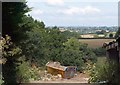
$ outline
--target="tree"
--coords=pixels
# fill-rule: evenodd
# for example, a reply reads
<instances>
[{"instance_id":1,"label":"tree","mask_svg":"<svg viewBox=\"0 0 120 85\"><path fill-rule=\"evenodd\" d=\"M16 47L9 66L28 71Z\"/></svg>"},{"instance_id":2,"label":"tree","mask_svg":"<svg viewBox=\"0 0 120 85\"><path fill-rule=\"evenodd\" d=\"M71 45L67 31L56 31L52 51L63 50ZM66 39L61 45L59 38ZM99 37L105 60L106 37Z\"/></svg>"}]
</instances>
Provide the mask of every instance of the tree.
<instances>
[{"instance_id":1,"label":"tree","mask_svg":"<svg viewBox=\"0 0 120 85\"><path fill-rule=\"evenodd\" d=\"M80 44L80 43L77 39L72 37L73 38L68 39L68 41L64 43L65 49L67 50L68 49L79 50Z\"/></svg>"},{"instance_id":2,"label":"tree","mask_svg":"<svg viewBox=\"0 0 120 85\"><path fill-rule=\"evenodd\" d=\"M113 38L113 34L111 32L109 35L109 38Z\"/></svg>"},{"instance_id":3,"label":"tree","mask_svg":"<svg viewBox=\"0 0 120 85\"><path fill-rule=\"evenodd\" d=\"M3 32L2 33L4 37L6 34L10 36L11 36L12 40L12 41L17 42L18 42L24 38L26 36L22 36L25 35L26 29L22 26L20 25L25 21L23 21L24 19L22 18L26 17L25 13L27 13L30 9L27 7L26 2L3 2L2 5L2 26L3 30L2 30Z\"/></svg>"},{"instance_id":4,"label":"tree","mask_svg":"<svg viewBox=\"0 0 120 85\"><path fill-rule=\"evenodd\" d=\"M80 38L80 34L75 32L71 32L67 30L67 31L62 32L64 36L68 39L72 37L79 38Z\"/></svg>"},{"instance_id":5,"label":"tree","mask_svg":"<svg viewBox=\"0 0 120 85\"><path fill-rule=\"evenodd\" d=\"M77 66L78 70L80 71L84 70L82 69L84 64L83 58L82 60L83 55L82 51L81 51L70 49L66 50L62 50L64 51L61 53L61 60L58 60L63 64L61 65L68 66Z\"/></svg>"},{"instance_id":6,"label":"tree","mask_svg":"<svg viewBox=\"0 0 120 85\"><path fill-rule=\"evenodd\" d=\"M106 56L106 49L101 47L97 48L91 50L97 55L95 56L102 57Z\"/></svg>"},{"instance_id":7,"label":"tree","mask_svg":"<svg viewBox=\"0 0 120 85\"><path fill-rule=\"evenodd\" d=\"M28 17L24 14L27 13L30 9L27 7L26 2L3 2L2 5L2 30L3 28L2 33L3 33L2 36L5 37L7 36L5 35L9 35L11 38L10 43L11 41L15 44L11 45L12 44L8 43L10 41L4 41L7 43L3 46L6 46L4 50L3 51L3 57L5 57L7 61L6 62L3 66L3 76L5 81L5 85L9 85L10 84L14 85L14 84L16 85L17 81L16 80L16 74L17 60L20 56L19 53L15 52L19 50L20 49L16 48L16 45L20 45L17 43L20 43L24 38L25 40L26 34L26 30L27 32L28 28L27 29L24 27L24 23L23 23L26 17Z\"/></svg>"},{"instance_id":8,"label":"tree","mask_svg":"<svg viewBox=\"0 0 120 85\"><path fill-rule=\"evenodd\" d=\"M2 38L1 42L3 43L1 43L2 49L2 53L3 57L2 57L4 60L4 62L2 66L4 66L2 68L3 72L3 76L4 82L5 85L10 85L8 84L16 85L17 81L16 80L17 76L16 75L16 69L18 61L16 60L20 57L21 53L21 49L18 47L12 42L11 43L11 39L7 34L5 38Z\"/></svg>"},{"instance_id":9,"label":"tree","mask_svg":"<svg viewBox=\"0 0 120 85\"><path fill-rule=\"evenodd\" d=\"M49 32L49 39L46 41L48 42L50 43L47 43L47 45L49 48L47 49L51 50L50 54L52 55L50 55L51 59L51 60L56 61L60 59L60 54L63 49L63 43L67 41L66 35L65 37L62 33L63 32L58 31L60 30L56 28L55 30L55 28L50 30L49 30L48 34ZM48 41L48 40L49 40L50 41Z\"/></svg>"},{"instance_id":10,"label":"tree","mask_svg":"<svg viewBox=\"0 0 120 85\"><path fill-rule=\"evenodd\" d=\"M28 33L27 31L28 39L23 42L22 43L23 54L25 55L27 60L30 61L31 64L36 63L38 63L36 64L40 66L44 64L43 61L44 59L45 61L45 55L44 57L45 53L44 55L44 50L46 47L46 38L48 37L47 34L43 28L42 30L39 28L35 28L30 31ZM39 63L40 62L42 63Z\"/></svg>"},{"instance_id":11,"label":"tree","mask_svg":"<svg viewBox=\"0 0 120 85\"><path fill-rule=\"evenodd\" d=\"M78 70L82 71L82 68L84 63L82 59L83 55L83 54L82 50L79 50L79 49L81 45L79 41L75 38L72 38L68 39L68 41L62 44L65 46L63 51L62 52L61 57L62 55L62 57L61 61L63 65L68 66L77 66L78 68Z\"/></svg>"},{"instance_id":12,"label":"tree","mask_svg":"<svg viewBox=\"0 0 120 85\"><path fill-rule=\"evenodd\" d=\"M38 27L37 27L33 29L29 32L27 32L28 36L29 36L27 40L23 42L24 47L23 45L22 48L23 46L23 51L26 56L27 59L32 63L36 62L35 63L39 66L43 66L44 65L50 60L56 61L59 60L60 56L61 55L59 55L63 47L63 42L65 42L67 40L61 32L57 29L47 29L41 28L41 26L40 26ZM45 24L40 24L43 25Z\"/></svg>"}]
</instances>

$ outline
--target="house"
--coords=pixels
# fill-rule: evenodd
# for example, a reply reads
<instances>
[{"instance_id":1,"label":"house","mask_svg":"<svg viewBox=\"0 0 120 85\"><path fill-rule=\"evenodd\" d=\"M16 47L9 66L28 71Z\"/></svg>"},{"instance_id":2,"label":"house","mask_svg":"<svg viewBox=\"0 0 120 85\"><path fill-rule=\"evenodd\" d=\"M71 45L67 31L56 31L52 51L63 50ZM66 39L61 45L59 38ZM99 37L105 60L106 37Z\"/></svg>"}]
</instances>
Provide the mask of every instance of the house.
<instances>
[{"instance_id":1,"label":"house","mask_svg":"<svg viewBox=\"0 0 120 85\"><path fill-rule=\"evenodd\" d=\"M105 35L103 34L99 34L98 37L105 37Z\"/></svg>"},{"instance_id":2,"label":"house","mask_svg":"<svg viewBox=\"0 0 120 85\"><path fill-rule=\"evenodd\" d=\"M62 78L68 78L66 79L70 78L73 78L75 73L76 73L76 67L74 66L61 66L59 62L49 62L46 64L48 73L50 73L54 75L61 74Z\"/></svg>"}]
</instances>

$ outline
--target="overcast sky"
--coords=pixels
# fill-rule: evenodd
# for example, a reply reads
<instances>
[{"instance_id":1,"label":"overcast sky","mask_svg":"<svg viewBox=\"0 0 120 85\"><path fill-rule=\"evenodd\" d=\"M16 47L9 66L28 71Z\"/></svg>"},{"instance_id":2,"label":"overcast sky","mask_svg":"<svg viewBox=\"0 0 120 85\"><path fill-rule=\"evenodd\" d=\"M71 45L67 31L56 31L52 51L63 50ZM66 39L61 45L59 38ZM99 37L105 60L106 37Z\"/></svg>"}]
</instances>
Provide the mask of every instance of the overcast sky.
<instances>
[{"instance_id":1,"label":"overcast sky","mask_svg":"<svg viewBox=\"0 0 120 85\"><path fill-rule=\"evenodd\" d=\"M33 7L31 12L29 14L34 18L36 19L44 22L46 26L117 26L118 24L118 1L120 0L102 0L98 2L97 0L26 0L29 2L27 3L29 7Z\"/></svg>"}]
</instances>

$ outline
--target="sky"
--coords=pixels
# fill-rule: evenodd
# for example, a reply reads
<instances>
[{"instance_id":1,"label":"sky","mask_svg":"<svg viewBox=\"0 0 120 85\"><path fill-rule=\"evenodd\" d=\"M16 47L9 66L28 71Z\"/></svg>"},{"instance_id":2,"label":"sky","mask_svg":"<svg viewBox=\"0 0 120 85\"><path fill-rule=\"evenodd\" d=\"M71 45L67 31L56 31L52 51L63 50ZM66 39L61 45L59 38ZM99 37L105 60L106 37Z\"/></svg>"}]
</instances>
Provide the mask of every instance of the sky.
<instances>
[{"instance_id":1,"label":"sky","mask_svg":"<svg viewBox=\"0 0 120 85\"><path fill-rule=\"evenodd\" d=\"M33 18L44 22L46 26L117 26L118 24L118 2L119 0L86 0L27 0L27 3L29 7L32 7L32 11L28 13L33 17Z\"/></svg>"}]
</instances>

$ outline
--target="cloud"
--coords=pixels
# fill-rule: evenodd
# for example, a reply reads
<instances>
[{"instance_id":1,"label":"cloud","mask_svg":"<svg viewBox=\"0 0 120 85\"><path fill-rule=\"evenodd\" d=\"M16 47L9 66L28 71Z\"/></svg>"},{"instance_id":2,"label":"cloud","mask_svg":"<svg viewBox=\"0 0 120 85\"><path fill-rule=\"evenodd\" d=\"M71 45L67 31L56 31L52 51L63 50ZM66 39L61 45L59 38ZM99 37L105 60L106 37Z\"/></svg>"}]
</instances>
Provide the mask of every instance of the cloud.
<instances>
[{"instance_id":1,"label":"cloud","mask_svg":"<svg viewBox=\"0 0 120 85\"><path fill-rule=\"evenodd\" d=\"M30 14L36 16L40 15L44 13L44 11L40 9L35 9L31 11Z\"/></svg>"},{"instance_id":2,"label":"cloud","mask_svg":"<svg viewBox=\"0 0 120 85\"><path fill-rule=\"evenodd\" d=\"M50 5L63 5L64 4L64 0L46 0L45 2Z\"/></svg>"},{"instance_id":3,"label":"cloud","mask_svg":"<svg viewBox=\"0 0 120 85\"><path fill-rule=\"evenodd\" d=\"M69 15L80 14L91 14L100 13L102 11L99 9L91 6L87 6L83 8L77 7L71 7L67 9L60 10L57 12Z\"/></svg>"}]
</instances>

